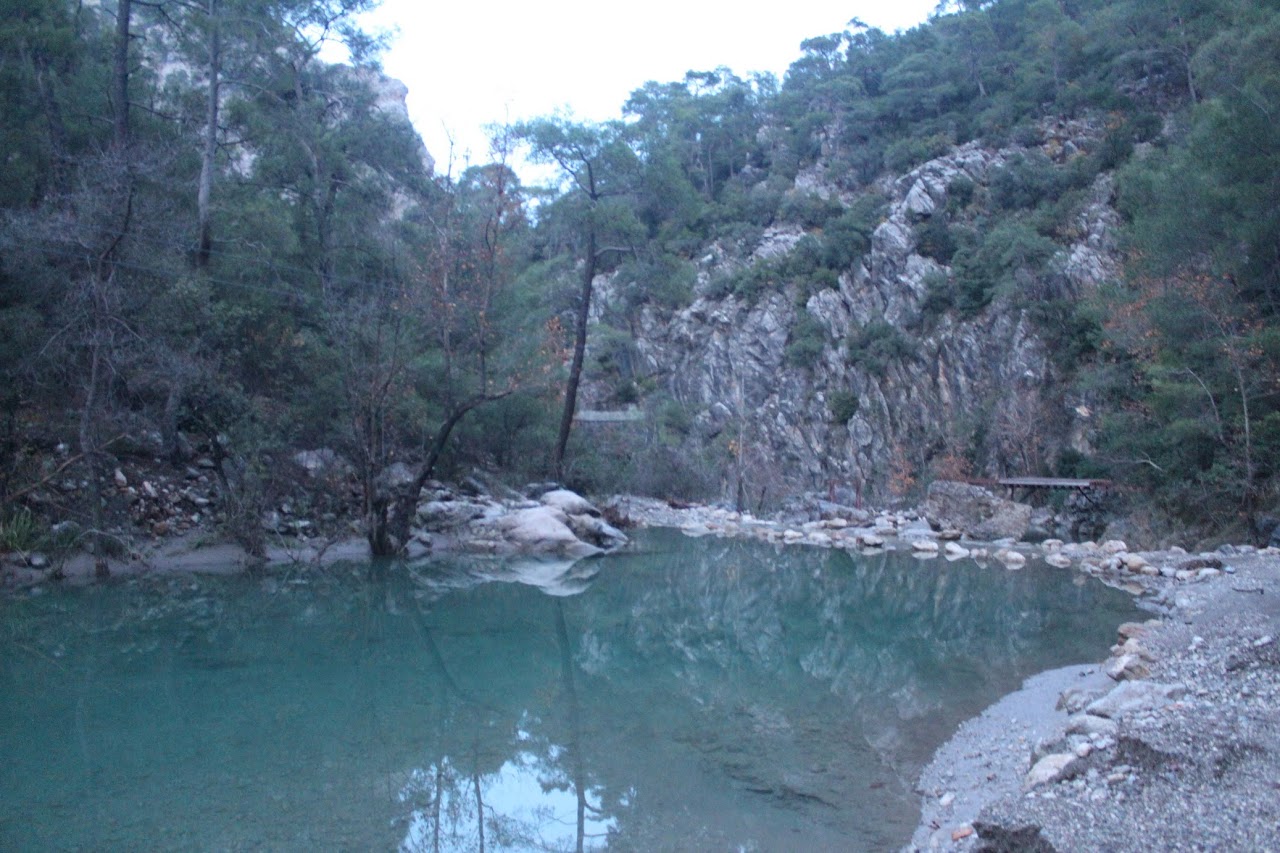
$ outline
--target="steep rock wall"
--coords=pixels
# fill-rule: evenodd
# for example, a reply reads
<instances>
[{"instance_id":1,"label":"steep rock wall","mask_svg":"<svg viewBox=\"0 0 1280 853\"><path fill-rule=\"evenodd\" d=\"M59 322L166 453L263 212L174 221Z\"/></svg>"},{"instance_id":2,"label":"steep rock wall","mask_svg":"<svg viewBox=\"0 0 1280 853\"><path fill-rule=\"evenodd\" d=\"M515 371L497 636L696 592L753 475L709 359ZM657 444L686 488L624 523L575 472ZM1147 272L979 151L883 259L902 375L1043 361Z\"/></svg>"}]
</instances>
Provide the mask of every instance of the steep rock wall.
<instances>
[{"instance_id":1,"label":"steep rock wall","mask_svg":"<svg viewBox=\"0 0 1280 853\"><path fill-rule=\"evenodd\" d=\"M873 232L869 253L839 276L838 287L803 296L795 282L767 292L752 302L738 295L716 295L712 282L726 271L792 251L805 232L797 225L774 225L749 252L716 244L701 260L696 299L674 314L646 307L630 321L641 371L660 380L664 390L693 416L691 443L721 442L735 461L720 487L724 497L733 498L735 477L754 481L746 491L773 494L843 487L882 497L932 473L1039 473L1063 447L1087 445L1089 409L1065 394L1026 295L1000 294L976 316L923 311L930 281L950 274L950 269L921 253L915 226L946 208L949 189L962 177L984 192L995 171L1020 149L987 150L972 142L877 187L888 203L887 215ZM1118 273L1111 177L1104 173L1095 180L1071 223L1072 243L1062 244L1036 289L1042 298L1075 299ZM806 316L826 333L820 356L803 366L788 358L788 345ZM859 354L870 329L894 340ZM606 280L599 293L606 311L614 290ZM1088 142L1088 136L1067 144L1065 156Z\"/></svg>"}]
</instances>

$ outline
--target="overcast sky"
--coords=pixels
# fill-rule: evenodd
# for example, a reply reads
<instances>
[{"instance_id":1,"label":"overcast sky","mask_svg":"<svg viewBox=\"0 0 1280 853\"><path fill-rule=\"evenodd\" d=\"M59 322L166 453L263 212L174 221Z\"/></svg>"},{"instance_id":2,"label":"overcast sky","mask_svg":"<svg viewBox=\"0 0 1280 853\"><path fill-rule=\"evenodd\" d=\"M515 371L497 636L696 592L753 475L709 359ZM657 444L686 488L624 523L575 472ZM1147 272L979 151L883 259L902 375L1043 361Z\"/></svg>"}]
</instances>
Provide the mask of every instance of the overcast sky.
<instances>
[{"instance_id":1,"label":"overcast sky","mask_svg":"<svg viewBox=\"0 0 1280 853\"><path fill-rule=\"evenodd\" d=\"M628 94L650 80L665 82L682 79L685 72L727 66L744 78L753 71L772 71L780 77L799 54L802 40L842 30L855 17L889 32L918 24L937 6L937 0L795 0L753 7L728 0L650 0L644 5L603 0L491 0L487 2L425 2L421 0L383 0L380 8L368 21L369 28L399 30L383 62L387 73L408 85L410 115L441 170L446 166L452 136L455 163L463 163L468 150L474 163L488 160L485 124L519 120L566 110L581 119L602 120L619 117Z\"/></svg>"}]
</instances>

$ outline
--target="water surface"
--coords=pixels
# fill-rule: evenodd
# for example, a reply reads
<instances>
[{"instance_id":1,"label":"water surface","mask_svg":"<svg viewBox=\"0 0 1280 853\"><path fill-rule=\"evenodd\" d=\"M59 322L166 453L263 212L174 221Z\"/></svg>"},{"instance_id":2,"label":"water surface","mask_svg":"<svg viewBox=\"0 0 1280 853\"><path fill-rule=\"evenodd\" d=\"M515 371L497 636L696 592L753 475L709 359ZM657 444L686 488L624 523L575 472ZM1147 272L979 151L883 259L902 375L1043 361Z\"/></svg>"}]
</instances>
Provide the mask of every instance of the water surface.
<instances>
[{"instance_id":1,"label":"water surface","mask_svg":"<svg viewBox=\"0 0 1280 853\"><path fill-rule=\"evenodd\" d=\"M63 590L0 604L0 849L423 850L888 850L907 842L919 816L913 781L931 754L956 726L1039 669L1102 658L1118 623L1136 615L1128 597L1073 572L1032 564L1022 571L890 554L870 556L653 532L640 535L636 552L529 572L521 584L511 566L476 563L427 564L376 571L361 565L260 578L184 577Z\"/></svg>"}]
</instances>

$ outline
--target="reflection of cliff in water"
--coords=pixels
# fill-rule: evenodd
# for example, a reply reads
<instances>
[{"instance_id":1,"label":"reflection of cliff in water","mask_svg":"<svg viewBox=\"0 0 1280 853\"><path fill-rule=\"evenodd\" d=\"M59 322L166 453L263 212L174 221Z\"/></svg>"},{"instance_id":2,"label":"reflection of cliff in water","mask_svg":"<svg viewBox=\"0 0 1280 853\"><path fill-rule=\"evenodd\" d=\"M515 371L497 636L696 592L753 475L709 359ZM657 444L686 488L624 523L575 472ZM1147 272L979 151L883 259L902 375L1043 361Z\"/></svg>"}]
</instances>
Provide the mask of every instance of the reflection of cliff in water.
<instances>
[{"instance_id":1,"label":"reflection of cliff in water","mask_svg":"<svg viewBox=\"0 0 1280 853\"><path fill-rule=\"evenodd\" d=\"M706 547L682 550L665 561L621 571L615 561L591 595L581 599L585 629L580 656L584 667L624 694L635 678L628 664L667 668L694 706L713 705L746 681L758 696L776 695L781 703L792 701L797 685L805 687L802 704L834 706L860 720L863 740L900 771L912 774L936 745L937 731L974 712L1033 672L1054 665L1097 659L1108 645L1115 624L1132 612L1127 598L1077 574L1035 566L1019 572L967 562L921 561L895 553L855 557L840 551L772 547L753 542L704 540Z\"/></svg>"},{"instance_id":2,"label":"reflection of cliff in water","mask_svg":"<svg viewBox=\"0 0 1280 853\"><path fill-rule=\"evenodd\" d=\"M1133 615L1126 597L1070 573L848 554L655 533L640 536L640 551L566 567L513 568L480 561L369 573L362 567L259 581L222 579L127 585L11 603L0 647L0 747L8 759L0 774L0 848L149 846L290 847L312 837L346 847L413 850L590 849L893 849L909 836L918 814L910 783L925 758L953 727L1034 670L1102 656L1115 624Z\"/></svg>"},{"instance_id":3,"label":"reflection of cliff in water","mask_svg":"<svg viewBox=\"0 0 1280 853\"><path fill-rule=\"evenodd\" d=\"M715 845L776 832L775 809L803 822L808 832L862 838L868 846L897 844L896 823L914 821L913 780L920 766L953 726L1040 668L1100 657L1116 623L1132 614L1126 597L1071 573L1032 567L1018 573L966 562L921 561L891 553L859 558L837 551L773 547L753 542L687 539L657 531L641 539L648 551L595 561L600 569L587 594L558 601L567 615L575 667L580 673L584 771L603 808L617 820L613 835L632 844L661 843L648 823L663 813L666 827ZM530 644L523 649L526 664L551 652ZM431 618L447 619L448 600L434 606Z\"/></svg>"}]
</instances>

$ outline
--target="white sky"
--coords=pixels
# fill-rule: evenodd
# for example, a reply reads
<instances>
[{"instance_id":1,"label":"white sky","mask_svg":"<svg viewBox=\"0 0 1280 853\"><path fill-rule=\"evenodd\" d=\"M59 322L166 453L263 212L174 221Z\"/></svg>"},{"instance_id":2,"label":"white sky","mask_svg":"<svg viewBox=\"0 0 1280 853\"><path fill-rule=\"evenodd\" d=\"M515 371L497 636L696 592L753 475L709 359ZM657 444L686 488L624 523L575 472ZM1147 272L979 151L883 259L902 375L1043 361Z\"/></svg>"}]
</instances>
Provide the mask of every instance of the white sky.
<instances>
[{"instance_id":1,"label":"white sky","mask_svg":"<svg viewBox=\"0 0 1280 853\"><path fill-rule=\"evenodd\" d=\"M483 126L566 111L583 120L617 119L630 92L651 80L666 82L682 79L685 72L727 66L744 78L754 71L773 71L781 78L789 64L799 57L801 40L840 31L854 17L888 32L917 25L937 6L937 0L793 0L756 6L725 0L652 0L644 4L589 0L508 0L433 2L426 0L386 0L366 22L370 30L399 29L383 61L387 73L409 86L408 106L412 120L442 172L447 166L452 135L455 164L487 161L488 145Z\"/></svg>"}]
</instances>

